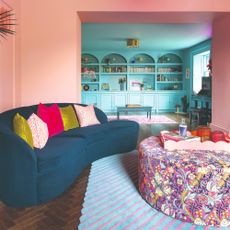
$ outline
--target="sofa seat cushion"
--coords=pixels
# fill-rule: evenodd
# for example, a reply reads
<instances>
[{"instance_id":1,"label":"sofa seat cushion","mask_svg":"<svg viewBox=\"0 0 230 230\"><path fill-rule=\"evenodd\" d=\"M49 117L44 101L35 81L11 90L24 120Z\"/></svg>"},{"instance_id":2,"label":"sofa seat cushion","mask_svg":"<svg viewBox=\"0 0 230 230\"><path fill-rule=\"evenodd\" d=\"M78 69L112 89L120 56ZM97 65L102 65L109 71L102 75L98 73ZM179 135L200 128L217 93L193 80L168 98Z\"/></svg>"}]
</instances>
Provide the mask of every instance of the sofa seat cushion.
<instances>
[{"instance_id":1,"label":"sofa seat cushion","mask_svg":"<svg viewBox=\"0 0 230 230\"><path fill-rule=\"evenodd\" d=\"M101 135L105 135L115 129L125 129L128 127L138 126L138 124L136 122L127 120L117 120L113 121L97 125L95 125L84 127L74 129L63 132L56 137L77 137L77 136L86 138L87 140L90 138L92 138L96 140L101 137L99 136Z\"/></svg>"},{"instance_id":2,"label":"sofa seat cushion","mask_svg":"<svg viewBox=\"0 0 230 230\"><path fill-rule=\"evenodd\" d=\"M67 132L63 132L57 136L60 137L82 137L86 139L88 143L88 141L96 141L99 139L104 138L104 135L109 131L109 127L106 122L104 124L88 126L86 127L82 127L66 131Z\"/></svg>"},{"instance_id":3,"label":"sofa seat cushion","mask_svg":"<svg viewBox=\"0 0 230 230\"><path fill-rule=\"evenodd\" d=\"M139 124L137 122L128 120L115 120L108 122L108 123L111 129L123 128L130 127L134 127L132 126L139 127Z\"/></svg>"},{"instance_id":4,"label":"sofa seat cushion","mask_svg":"<svg viewBox=\"0 0 230 230\"><path fill-rule=\"evenodd\" d=\"M43 149L38 150L34 150L37 156L38 174L44 174L57 169L66 163L66 167L68 168L68 162L71 161L76 160L76 161L83 157L85 153L86 141L82 138L81 137L75 138L70 137L68 138L54 137L49 139L46 145Z\"/></svg>"},{"instance_id":5,"label":"sofa seat cushion","mask_svg":"<svg viewBox=\"0 0 230 230\"><path fill-rule=\"evenodd\" d=\"M86 154L86 158L88 163L98 159L112 154L133 150L135 147L136 139L138 131L139 126L137 122L126 120L116 120L118 121L113 121L102 124L79 128L67 131L60 134L57 136L68 137L81 137L85 138L87 143L86 148L86 152L91 154Z\"/></svg>"},{"instance_id":6,"label":"sofa seat cushion","mask_svg":"<svg viewBox=\"0 0 230 230\"><path fill-rule=\"evenodd\" d=\"M103 126L105 126L105 130L102 138L96 142L90 141L86 143L88 143L86 149L87 153L92 153L91 155L87 154L87 157L88 161L94 161L103 157L110 156L108 155L127 152L133 150L136 146L139 126L138 123L132 121L124 120L118 120L120 121L108 122L108 123Z\"/></svg>"}]
</instances>

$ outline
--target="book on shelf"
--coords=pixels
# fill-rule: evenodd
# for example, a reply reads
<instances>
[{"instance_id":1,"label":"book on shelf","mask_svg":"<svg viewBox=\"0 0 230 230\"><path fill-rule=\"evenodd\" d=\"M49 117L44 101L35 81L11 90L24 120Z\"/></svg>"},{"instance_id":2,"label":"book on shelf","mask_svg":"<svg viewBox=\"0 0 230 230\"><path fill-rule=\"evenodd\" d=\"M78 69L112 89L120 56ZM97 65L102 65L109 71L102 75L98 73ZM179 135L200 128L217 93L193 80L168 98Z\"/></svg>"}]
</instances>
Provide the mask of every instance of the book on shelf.
<instances>
[{"instance_id":1,"label":"book on shelf","mask_svg":"<svg viewBox=\"0 0 230 230\"><path fill-rule=\"evenodd\" d=\"M160 132L160 138L163 144L166 141L171 140L176 142L181 141L186 141L191 142L196 141L200 141L200 137L198 136L192 136L190 132L189 133L188 131L186 136L181 136L177 130L169 131L165 131L165 130Z\"/></svg>"}]
</instances>

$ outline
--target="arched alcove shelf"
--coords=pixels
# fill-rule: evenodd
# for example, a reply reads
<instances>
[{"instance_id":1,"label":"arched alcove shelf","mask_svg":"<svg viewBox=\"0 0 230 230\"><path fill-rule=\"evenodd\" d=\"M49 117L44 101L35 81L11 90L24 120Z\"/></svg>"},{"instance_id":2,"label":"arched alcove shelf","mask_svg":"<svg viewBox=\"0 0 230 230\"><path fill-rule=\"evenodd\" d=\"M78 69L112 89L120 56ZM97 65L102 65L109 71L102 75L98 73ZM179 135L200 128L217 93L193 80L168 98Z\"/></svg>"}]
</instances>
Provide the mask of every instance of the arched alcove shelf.
<instances>
[{"instance_id":1,"label":"arched alcove shelf","mask_svg":"<svg viewBox=\"0 0 230 230\"><path fill-rule=\"evenodd\" d=\"M160 57L159 57L157 62L159 63L163 63L161 64L166 63L166 64L169 63L167 64L172 63L182 63L182 59L176 54L170 53L166 53L168 54L165 54Z\"/></svg>"},{"instance_id":2,"label":"arched alcove shelf","mask_svg":"<svg viewBox=\"0 0 230 230\"><path fill-rule=\"evenodd\" d=\"M139 53L141 54L137 54L131 58L129 63L134 64L154 64L155 62L154 58L149 55L144 53Z\"/></svg>"},{"instance_id":3,"label":"arched alcove shelf","mask_svg":"<svg viewBox=\"0 0 230 230\"><path fill-rule=\"evenodd\" d=\"M99 89L99 62L98 58L91 54L87 53L83 53L82 55L81 62L81 74L82 86L82 90L87 91L98 91Z\"/></svg>"}]
</instances>

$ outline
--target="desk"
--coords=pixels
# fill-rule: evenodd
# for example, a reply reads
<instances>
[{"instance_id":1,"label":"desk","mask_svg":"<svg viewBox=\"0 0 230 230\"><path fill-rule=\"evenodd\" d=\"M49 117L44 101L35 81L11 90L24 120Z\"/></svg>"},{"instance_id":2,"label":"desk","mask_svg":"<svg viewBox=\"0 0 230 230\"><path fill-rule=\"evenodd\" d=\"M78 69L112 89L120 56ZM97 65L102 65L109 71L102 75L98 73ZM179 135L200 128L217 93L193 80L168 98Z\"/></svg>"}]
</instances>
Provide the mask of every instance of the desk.
<instances>
[{"instance_id":1,"label":"desk","mask_svg":"<svg viewBox=\"0 0 230 230\"><path fill-rule=\"evenodd\" d=\"M230 176L230 152L226 151L192 150L178 150L168 151L163 148L158 137L153 136L144 140L139 144L138 151L138 166L139 188L140 193L145 200L154 208L172 217L183 221L201 225L225 226L230 226L230 208L229 204L230 196L229 192Z\"/></svg>"},{"instance_id":2,"label":"desk","mask_svg":"<svg viewBox=\"0 0 230 230\"><path fill-rule=\"evenodd\" d=\"M119 119L120 112L127 112L125 113L130 112L147 112L147 118L149 117L151 120L151 115L152 107L150 106L146 106L134 107L130 107L121 106L117 107L117 119Z\"/></svg>"}]
</instances>

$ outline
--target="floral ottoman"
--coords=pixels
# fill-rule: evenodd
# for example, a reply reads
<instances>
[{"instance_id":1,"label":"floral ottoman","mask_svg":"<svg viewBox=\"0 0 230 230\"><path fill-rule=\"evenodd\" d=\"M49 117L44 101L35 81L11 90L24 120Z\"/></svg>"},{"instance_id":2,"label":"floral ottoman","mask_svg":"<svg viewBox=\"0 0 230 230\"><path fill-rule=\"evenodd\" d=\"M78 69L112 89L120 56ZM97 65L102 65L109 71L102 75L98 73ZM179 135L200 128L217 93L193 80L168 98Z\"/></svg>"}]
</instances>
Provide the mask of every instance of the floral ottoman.
<instances>
[{"instance_id":1,"label":"floral ottoman","mask_svg":"<svg viewBox=\"0 0 230 230\"><path fill-rule=\"evenodd\" d=\"M149 137L141 142L138 149L139 165L138 164L139 182L139 190L143 198L154 208L168 215L180 220L200 225L226 226L230 226L230 152L222 151L186 150L181 150L167 151L162 148L160 141L158 137Z\"/></svg>"}]
</instances>

